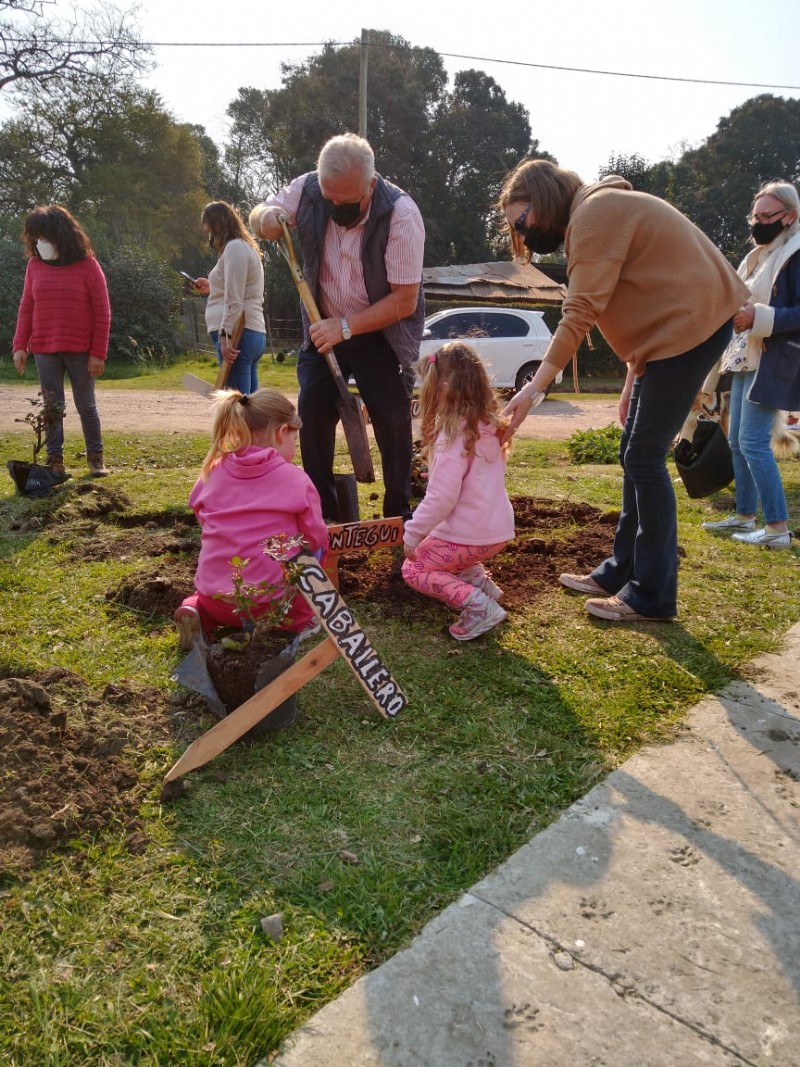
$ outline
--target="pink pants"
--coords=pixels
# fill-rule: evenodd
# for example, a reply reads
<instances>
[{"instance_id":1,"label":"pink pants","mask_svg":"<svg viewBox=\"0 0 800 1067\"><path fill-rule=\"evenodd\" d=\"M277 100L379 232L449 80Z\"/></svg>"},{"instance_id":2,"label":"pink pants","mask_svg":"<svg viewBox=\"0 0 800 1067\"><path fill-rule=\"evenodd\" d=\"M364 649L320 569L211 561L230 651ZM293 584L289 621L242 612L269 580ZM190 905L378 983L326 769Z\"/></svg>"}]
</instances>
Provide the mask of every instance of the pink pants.
<instances>
[{"instance_id":1,"label":"pink pants","mask_svg":"<svg viewBox=\"0 0 800 1067\"><path fill-rule=\"evenodd\" d=\"M240 628L243 621L230 603L196 593L182 600L181 607L188 606L195 608L199 612L201 624L206 635L210 637L217 626ZM289 611L282 621L280 629L296 632L301 630L315 617L302 594L298 592L293 600ZM258 610L253 613L258 620Z\"/></svg>"},{"instance_id":2,"label":"pink pants","mask_svg":"<svg viewBox=\"0 0 800 1067\"><path fill-rule=\"evenodd\" d=\"M470 597L475 591L476 586L459 577L461 572L498 554L509 542L487 545L467 545L448 542L428 535L416 548L416 558L412 560L406 559L402 566L402 575L408 585L422 594L442 601L457 610L461 611Z\"/></svg>"}]
</instances>

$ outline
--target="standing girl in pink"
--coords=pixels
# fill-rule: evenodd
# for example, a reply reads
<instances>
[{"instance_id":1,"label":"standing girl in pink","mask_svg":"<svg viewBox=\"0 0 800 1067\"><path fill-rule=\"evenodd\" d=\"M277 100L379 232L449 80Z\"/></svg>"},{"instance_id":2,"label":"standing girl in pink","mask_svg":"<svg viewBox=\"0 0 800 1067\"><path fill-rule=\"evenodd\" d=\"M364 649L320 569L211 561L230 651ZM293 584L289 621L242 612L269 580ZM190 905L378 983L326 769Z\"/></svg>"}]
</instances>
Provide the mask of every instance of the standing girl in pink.
<instances>
[{"instance_id":1,"label":"standing girl in pink","mask_svg":"<svg viewBox=\"0 0 800 1067\"><path fill-rule=\"evenodd\" d=\"M509 420L503 416L483 365L473 347L461 342L449 342L422 363L421 413L423 449L430 469L425 497L405 525L403 578L414 590L443 601L461 614L449 628L451 636L461 641L474 639L508 618L498 602L503 595L485 571L482 563L498 554L514 537L514 514L505 486L508 446L500 440Z\"/></svg>"},{"instance_id":2,"label":"standing girl in pink","mask_svg":"<svg viewBox=\"0 0 800 1067\"><path fill-rule=\"evenodd\" d=\"M273 536L301 534L313 553L326 549L329 539L322 515L319 495L307 474L293 463L300 420L292 403L275 389L261 388L248 396L234 389L215 393L212 444L188 501L203 529L195 581L196 593L185 599L175 614L182 649L188 651L201 630L210 635L217 625L238 627L243 622L229 597L233 590L233 557L249 559L244 576L248 584L268 583L273 586L272 597L266 594L252 612L255 620L269 609L271 600L282 593L283 572L279 562L264 553L263 542ZM301 594L297 593L280 628L299 632L311 623L314 615Z\"/></svg>"}]
</instances>

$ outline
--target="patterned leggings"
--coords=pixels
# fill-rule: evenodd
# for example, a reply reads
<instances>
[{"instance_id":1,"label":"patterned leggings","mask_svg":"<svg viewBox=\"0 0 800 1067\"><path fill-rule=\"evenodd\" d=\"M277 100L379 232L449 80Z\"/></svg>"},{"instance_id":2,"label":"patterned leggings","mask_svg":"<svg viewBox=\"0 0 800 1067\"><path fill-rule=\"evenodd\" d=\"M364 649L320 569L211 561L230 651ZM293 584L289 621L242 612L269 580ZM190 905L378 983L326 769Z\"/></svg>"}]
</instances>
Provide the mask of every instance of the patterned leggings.
<instances>
[{"instance_id":1,"label":"patterned leggings","mask_svg":"<svg viewBox=\"0 0 800 1067\"><path fill-rule=\"evenodd\" d=\"M402 566L402 575L408 585L422 594L442 601L458 611L462 610L470 597L475 591L476 585L461 578L461 573L497 555L509 542L487 545L467 545L454 543L428 536L417 546L414 560L406 559Z\"/></svg>"}]
</instances>

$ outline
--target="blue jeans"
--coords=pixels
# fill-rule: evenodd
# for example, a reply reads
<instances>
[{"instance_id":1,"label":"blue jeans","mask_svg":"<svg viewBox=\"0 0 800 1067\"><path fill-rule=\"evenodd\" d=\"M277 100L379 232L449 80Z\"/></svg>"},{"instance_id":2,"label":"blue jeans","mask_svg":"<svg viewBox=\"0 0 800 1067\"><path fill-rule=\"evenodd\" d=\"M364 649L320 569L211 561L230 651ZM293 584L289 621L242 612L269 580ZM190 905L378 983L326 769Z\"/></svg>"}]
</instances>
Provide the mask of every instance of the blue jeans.
<instances>
[{"instance_id":1,"label":"blue jeans","mask_svg":"<svg viewBox=\"0 0 800 1067\"><path fill-rule=\"evenodd\" d=\"M765 523L778 523L788 520L788 510L780 472L771 445L771 436L778 409L747 401L747 394L755 376L754 372L733 373L731 388L729 438L733 461L737 513L744 515L756 515L760 501Z\"/></svg>"},{"instance_id":2,"label":"blue jeans","mask_svg":"<svg viewBox=\"0 0 800 1067\"><path fill-rule=\"evenodd\" d=\"M638 613L651 618L672 618L677 612L677 582L678 560L676 502L673 485L666 464L666 458L707 373L714 365L730 339L732 328L730 319L703 343L681 355L648 363L644 374L635 380L619 451L620 462L624 470L621 513L614 539L613 554L591 573L594 580L610 594L617 595Z\"/></svg>"},{"instance_id":3,"label":"blue jeans","mask_svg":"<svg viewBox=\"0 0 800 1067\"><path fill-rule=\"evenodd\" d=\"M245 328L242 333L239 344L239 351L235 362L231 365L226 383L226 388L236 389L245 395L249 395L258 389L258 363L264 353L266 345L266 334ZM219 340L219 334L217 330L209 332L216 349L218 364L222 365L222 358Z\"/></svg>"},{"instance_id":4,"label":"blue jeans","mask_svg":"<svg viewBox=\"0 0 800 1067\"><path fill-rule=\"evenodd\" d=\"M384 487L383 515L410 517L412 434L409 377L401 371L393 350L379 331L358 336L335 347L335 354L345 380L353 376L370 418L381 457ZM303 467L320 494L323 514L328 521L337 521L339 511L333 469L336 427L339 420L337 409L338 390L324 357L314 350L301 350L298 359L297 372L300 388L298 409L301 420L300 443Z\"/></svg>"},{"instance_id":5,"label":"blue jeans","mask_svg":"<svg viewBox=\"0 0 800 1067\"><path fill-rule=\"evenodd\" d=\"M42 393L50 395L55 402L63 408L65 401L65 376L69 377L74 403L79 415L87 453L101 453L103 449L100 421L95 398L95 379L88 373L88 353L48 353L34 356L37 372ZM63 419L57 419L46 427L45 443L48 456L62 456L64 443Z\"/></svg>"}]
</instances>

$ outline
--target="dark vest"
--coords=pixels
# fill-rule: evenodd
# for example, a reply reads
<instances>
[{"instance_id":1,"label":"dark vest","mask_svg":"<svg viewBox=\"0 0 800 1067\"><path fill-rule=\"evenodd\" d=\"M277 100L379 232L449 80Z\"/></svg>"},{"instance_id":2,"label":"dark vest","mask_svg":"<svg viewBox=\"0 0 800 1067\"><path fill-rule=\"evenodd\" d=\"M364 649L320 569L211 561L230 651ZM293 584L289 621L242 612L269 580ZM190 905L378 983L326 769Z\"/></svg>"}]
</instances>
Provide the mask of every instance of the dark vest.
<instances>
[{"instance_id":1,"label":"dark vest","mask_svg":"<svg viewBox=\"0 0 800 1067\"><path fill-rule=\"evenodd\" d=\"M403 194L402 190L377 175L377 182L372 195L370 214L365 224L362 245L362 261L366 291L370 304L374 304L391 292L385 265L385 255L388 242L391 214L397 199ZM306 280L319 305L319 281L320 265L326 229L330 220L321 193L317 173L313 172L307 176L296 215L296 222ZM416 310L409 317L385 327L381 331L397 357L399 364L405 368L418 358L420 342L424 326L425 308L421 278ZM304 349L312 347L308 331L309 321L305 308L301 306L304 330Z\"/></svg>"}]
</instances>

